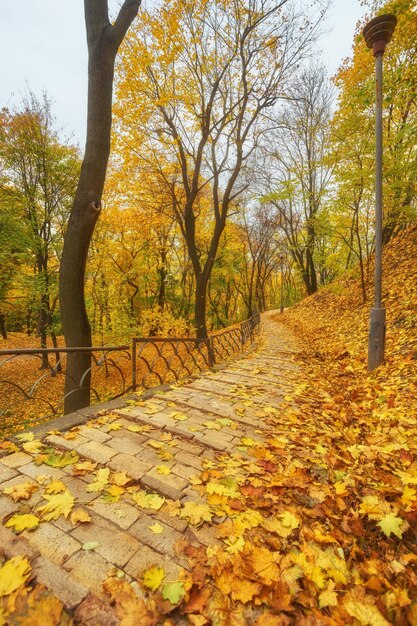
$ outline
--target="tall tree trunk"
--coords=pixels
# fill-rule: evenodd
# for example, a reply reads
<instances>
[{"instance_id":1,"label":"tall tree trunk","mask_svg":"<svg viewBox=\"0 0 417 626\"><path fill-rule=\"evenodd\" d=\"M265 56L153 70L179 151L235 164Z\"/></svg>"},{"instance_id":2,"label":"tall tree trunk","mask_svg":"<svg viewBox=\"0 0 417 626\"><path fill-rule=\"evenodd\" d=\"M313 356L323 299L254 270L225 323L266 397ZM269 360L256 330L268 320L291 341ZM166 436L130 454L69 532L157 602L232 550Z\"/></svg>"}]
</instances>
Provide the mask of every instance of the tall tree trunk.
<instances>
[{"instance_id":1,"label":"tall tree trunk","mask_svg":"<svg viewBox=\"0 0 417 626\"><path fill-rule=\"evenodd\" d=\"M85 17L89 60L88 65L88 103L86 147L77 189L65 237L60 272L60 302L62 325L67 347L91 347L91 330L85 306L84 289L86 263L90 243L101 208L101 200L105 179L110 148L110 140L112 116L112 95L115 58L119 47L140 6L140 0L125 0L113 25L109 22L107 0L84 0ZM68 354L64 411L68 413L89 405L90 401L91 363L91 353L86 352ZM79 383L85 374L81 389Z\"/></svg>"},{"instance_id":2,"label":"tall tree trunk","mask_svg":"<svg viewBox=\"0 0 417 626\"><path fill-rule=\"evenodd\" d=\"M46 298L44 294L41 300L41 304L38 315L38 322L37 333L40 338L41 348L47 348L47 321ZM49 365L49 362L47 353L42 353L41 369L48 369Z\"/></svg>"},{"instance_id":3,"label":"tall tree trunk","mask_svg":"<svg viewBox=\"0 0 417 626\"><path fill-rule=\"evenodd\" d=\"M161 254L161 263L158 269L159 276L160 280L158 294L158 305L161 311L164 311L165 306L166 288L167 264L167 255L164 250Z\"/></svg>"},{"instance_id":4,"label":"tall tree trunk","mask_svg":"<svg viewBox=\"0 0 417 626\"><path fill-rule=\"evenodd\" d=\"M196 277L195 302L195 325L197 338L205 339L208 337L208 333L206 319L207 282L207 280L203 273L200 276Z\"/></svg>"},{"instance_id":5,"label":"tall tree trunk","mask_svg":"<svg viewBox=\"0 0 417 626\"><path fill-rule=\"evenodd\" d=\"M6 340L7 340L7 333L5 319L5 315L2 313L0 313L0 331L3 339Z\"/></svg>"}]
</instances>

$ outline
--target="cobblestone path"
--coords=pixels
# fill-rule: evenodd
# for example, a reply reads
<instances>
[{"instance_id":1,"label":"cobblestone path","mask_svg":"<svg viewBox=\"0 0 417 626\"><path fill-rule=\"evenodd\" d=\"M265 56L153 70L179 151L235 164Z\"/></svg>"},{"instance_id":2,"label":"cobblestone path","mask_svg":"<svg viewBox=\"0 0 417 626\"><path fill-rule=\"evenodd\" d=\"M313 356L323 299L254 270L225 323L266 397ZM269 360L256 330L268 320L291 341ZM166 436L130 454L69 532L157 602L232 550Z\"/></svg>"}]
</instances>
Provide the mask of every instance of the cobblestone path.
<instances>
[{"instance_id":1,"label":"cobblestone path","mask_svg":"<svg viewBox=\"0 0 417 626\"><path fill-rule=\"evenodd\" d=\"M170 515L175 502L199 501L201 497L194 487L206 463L215 461L217 455L230 454L238 450L245 455L245 441L266 439L269 433L268 415L283 403L291 401L290 394L299 381L299 374L291 356L298 350L295 340L265 313L257 350L219 370L204 373L199 378L143 400L138 396L119 402L119 409L92 409L86 422L69 431L46 434L45 426L39 428L36 436L59 451L76 451L80 458L98 464L93 471L75 474L72 463L63 468L35 464L33 454L21 450L0 458L0 510L2 519L22 509L21 502L16 502L7 495L7 488L33 480L40 484L51 479L61 481L91 518L90 523L74 523L63 516L17 535L0 524L0 543L6 555L24 554L30 557L38 581L44 584L72 611L77 607L81 615L86 602L101 594L103 581L112 569L122 570L128 578L135 579L148 567L159 564L175 579L177 569L185 566L174 547L181 538L208 546L216 543L215 524L191 526L186 518ZM128 490L118 498L104 498L101 492L88 490L99 468L109 468L111 472L126 473L137 487L165 498L164 506L157 510L144 510L134 504ZM35 492L25 504L33 510L34 505L43 503L39 492ZM98 544L94 549L85 549L92 541ZM161 531L156 533L150 528L157 523ZM56 428L52 422L47 429Z\"/></svg>"}]
</instances>

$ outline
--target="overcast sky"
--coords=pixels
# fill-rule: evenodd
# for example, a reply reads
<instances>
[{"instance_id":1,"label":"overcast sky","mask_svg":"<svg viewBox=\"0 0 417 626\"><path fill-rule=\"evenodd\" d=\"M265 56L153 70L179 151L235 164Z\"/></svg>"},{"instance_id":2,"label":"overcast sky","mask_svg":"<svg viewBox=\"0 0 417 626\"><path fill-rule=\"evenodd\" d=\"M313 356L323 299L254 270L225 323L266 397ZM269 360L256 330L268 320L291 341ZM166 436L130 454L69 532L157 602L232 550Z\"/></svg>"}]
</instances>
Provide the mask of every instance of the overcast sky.
<instances>
[{"instance_id":1,"label":"overcast sky","mask_svg":"<svg viewBox=\"0 0 417 626\"><path fill-rule=\"evenodd\" d=\"M0 0L0 107L11 106L19 101L27 84L38 95L46 89L54 104L54 112L63 131L83 147L85 137L87 68L87 57L82 0ZM356 21L364 14L358 0L334 0L325 24L326 33L319 44L323 52L322 58L331 76L335 72L343 59L350 56ZM109 4L114 10L119 5L119 0L110 0Z\"/></svg>"}]
</instances>

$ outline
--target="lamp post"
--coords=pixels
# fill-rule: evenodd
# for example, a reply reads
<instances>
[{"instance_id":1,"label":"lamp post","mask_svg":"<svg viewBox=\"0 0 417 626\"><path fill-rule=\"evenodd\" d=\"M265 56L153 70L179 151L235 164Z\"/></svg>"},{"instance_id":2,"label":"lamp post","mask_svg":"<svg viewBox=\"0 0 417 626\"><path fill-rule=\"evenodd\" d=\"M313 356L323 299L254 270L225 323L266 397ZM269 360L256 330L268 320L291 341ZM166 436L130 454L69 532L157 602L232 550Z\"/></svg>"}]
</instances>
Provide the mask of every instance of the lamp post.
<instances>
[{"instance_id":1,"label":"lamp post","mask_svg":"<svg viewBox=\"0 0 417 626\"><path fill-rule=\"evenodd\" d=\"M395 15L388 14L379 16L369 22L362 31L368 48L372 48L375 59L376 100L375 121L376 129L375 133L376 141L375 166L375 287L374 306L371 310L368 347L368 372L372 371L384 361L385 347L385 328L386 312L382 304L382 184L382 80L383 56L387 43L391 40L397 21Z\"/></svg>"},{"instance_id":2,"label":"lamp post","mask_svg":"<svg viewBox=\"0 0 417 626\"><path fill-rule=\"evenodd\" d=\"M281 279L280 308L280 313L282 314L284 310L284 284L283 280L284 274L284 256L282 255L278 258L280 258L281 275Z\"/></svg>"}]
</instances>

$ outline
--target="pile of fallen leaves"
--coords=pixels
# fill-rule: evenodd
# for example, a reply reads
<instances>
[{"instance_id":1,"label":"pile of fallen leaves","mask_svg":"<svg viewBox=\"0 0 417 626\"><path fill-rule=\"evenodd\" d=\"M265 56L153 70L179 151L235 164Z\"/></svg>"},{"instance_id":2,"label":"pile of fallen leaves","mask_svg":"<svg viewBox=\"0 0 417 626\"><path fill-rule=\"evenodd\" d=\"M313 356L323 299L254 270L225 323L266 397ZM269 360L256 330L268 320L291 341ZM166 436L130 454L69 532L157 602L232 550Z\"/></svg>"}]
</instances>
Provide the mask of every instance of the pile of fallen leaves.
<instances>
[{"instance_id":1,"label":"pile of fallen leaves","mask_svg":"<svg viewBox=\"0 0 417 626\"><path fill-rule=\"evenodd\" d=\"M72 622L71 618L63 609L62 603L47 591L45 587L33 581L33 575L31 565L28 559L22 555L17 555L9 559L0 558L0 626L10 625L31 626L70 626Z\"/></svg>"}]
</instances>

